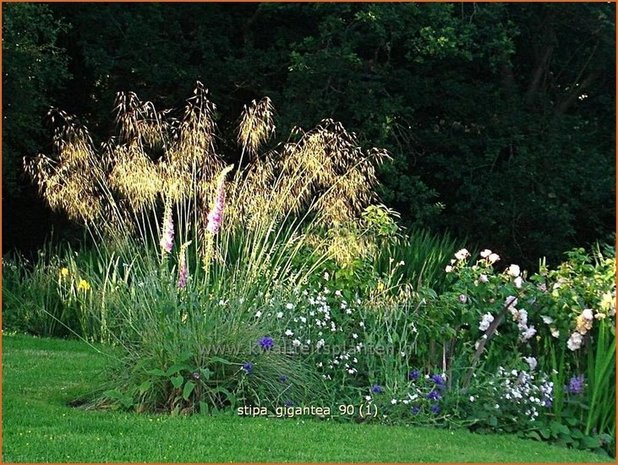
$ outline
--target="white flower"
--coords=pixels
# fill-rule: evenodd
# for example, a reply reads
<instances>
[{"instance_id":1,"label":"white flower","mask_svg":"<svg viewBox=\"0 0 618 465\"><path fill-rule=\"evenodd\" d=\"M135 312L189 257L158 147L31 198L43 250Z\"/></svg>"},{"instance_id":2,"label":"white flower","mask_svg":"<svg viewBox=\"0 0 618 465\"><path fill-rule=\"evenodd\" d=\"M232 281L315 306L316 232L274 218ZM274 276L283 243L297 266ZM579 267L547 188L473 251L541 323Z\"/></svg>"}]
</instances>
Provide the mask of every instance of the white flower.
<instances>
[{"instance_id":1,"label":"white flower","mask_svg":"<svg viewBox=\"0 0 618 465\"><path fill-rule=\"evenodd\" d=\"M474 396L470 396L469 398L470 402L474 402L475 401L475 397Z\"/></svg>"},{"instance_id":2,"label":"white flower","mask_svg":"<svg viewBox=\"0 0 618 465\"><path fill-rule=\"evenodd\" d=\"M372 397L368 395L366 397L365 395L365 400L370 401L372 400Z\"/></svg>"},{"instance_id":3,"label":"white flower","mask_svg":"<svg viewBox=\"0 0 618 465\"><path fill-rule=\"evenodd\" d=\"M536 358L532 357L525 357L524 359L529 366L531 371L533 371L535 370L537 366L537 362Z\"/></svg>"},{"instance_id":4,"label":"white flower","mask_svg":"<svg viewBox=\"0 0 618 465\"><path fill-rule=\"evenodd\" d=\"M357 339L358 338L358 334L354 333L352 335L353 339Z\"/></svg>"},{"instance_id":5,"label":"white flower","mask_svg":"<svg viewBox=\"0 0 618 465\"><path fill-rule=\"evenodd\" d=\"M520 274L520 268L519 266L515 264L511 264L506 272L510 275L514 277L518 277Z\"/></svg>"},{"instance_id":6,"label":"white flower","mask_svg":"<svg viewBox=\"0 0 618 465\"><path fill-rule=\"evenodd\" d=\"M482 258L486 258L492 254L492 251L488 249L484 249L481 253L480 251L480 255Z\"/></svg>"},{"instance_id":7,"label":"white flower","mask_svg":"<svg viewBox=\"0 0 618 465\"><path fill-rule=\"evenodd\" d=\"M523 340L526 341L533 337L536 333L536 328L535 330L534 326L530 326L523 332L522 337Z\"/></svg>"},{"instance_id":8,"label":"white flower","mask_svg":"<svg viewBox=\"0 0 618 465\"><path fill-rule=\"evenodd\" d=\"M283 316L283 312L278 312L276 315L277 319L281 319Z\"/></svg>"},{"instance_id":9,"label":"white flower","mask_svg":"<svg viewBox=\"0 0 618 465\"><path fill-rule=\"evenodd\" d=\"M301 316L300 319L300 320L303 324L307 322L307 321L306 317Z\"/></svg>"},{"instance_id":10,"label":"white flower","mask_svg":"<svg viewBox=\"0 0 618 465\"><path fill-rule=\"evenodd\" d=\"M495 408L498 409L500 408L499 404L495 404Z\"/></svg>"},{"instance_id":11,"label":"white flower","mask_svg":"<svg viewBox=\"0 0 618 465\"><path fill-rule=\"evenodd\" d=\"M548 325L552 324L555 321L551 317L544 315L541 316L543 322Z\"/></svg>"},{"instance_id":12,"label":"white flower","mask_svg":"<svg viewBox=\"0 0 618 465\"><path fill-rule=\"evenodd\" d=\"M351 309L347 308L349 309L346 309L346 314L350 315L351 314L353 313Z\"/></svg>"},{"instance_id":13,"label":"white flower","mask_svg":"<svg viewBox=\"0 0 618 465\"><path fill-rule=\"evenodd\" d=\"M363 321L362 320L359 324L360 327L364 327L365 325Z\"/></svg>"},{"instance_id":14,"label":"white flower","mask_svg":"<svg viewBox=\"0 0 618 465\"><path fill-rule=\"evenodd\" d=\"M594 317L591 309L584 309L582 313L583 318L589 321L593 320Z\"/></svg>"},{"instance_id":15,"label":"white flower","mask_svg":"<svg viewBox=\"0 0 618 465\"><path fill-rule=\"evenodd\" d=\"M336 295L334 296L341 297L342 295L342 294L340 290L336 290L334 294Z\"/></svg>"},{"instance_id":16,"label":"white flower","mask_svg":"<svg viewBox=\"0 0 618 465\"><path fill-rule=\"evenodd\" d=\"M552 337L557 338L559 337L559 330L555 327L550 327L550 330Z\"/></svg>"},{"instance_id":17,"label":"white flower","mask_svg":"<svg viewBox=\"0 0 618 465\"><path fill-rule=\"evenodd\" d=\"M408 405L410 401L409 399L406 399L402 400L402 404L403 403L406 405Z\"/></svg>"},{"instance_id":18,"label":"white flower","mask_svg":"<svg viewBox=\"0 0 618 465\"><path fill-rule=\"evenodd\" d=\"M488 283L489 281L489 279L487 275L485 274L481 274L479 278L479 281L483 283Z\"/></svg>"},{"instance_id":19,"label":"white flower","mask_svg":"<svg viewBox=\"0 0 618 465\"><path fill-rule=\"evenodd\" d=\"M468 257L470 256L470 254L467 249L463 248L464 249L461 249L455 253L455 258L459 260L463 260Z\"/></svg>"},{"instance_id":20,"label":"white flower","mask_svg":"<svg viewBox=\"0 0 618 465\"><path fill-rule=\"evenodd\" d=\"M392 406L393 405L397 404L398 401L396 399L392 399L391 402Z\"/></svg>"},{"instance_id":21,"label":"white flower","mask_svg":"<svg viewBox=\"0 0 618 465\"><path fill-rule=\"evenodd\" d=\"M451 265L447 265L445 268L445 272L448 273L452 272L453 271L453 267Z\"/></svg>"},{"instance_id":22,"label":"white flower","mask_svg":"<svg viewBox=\"0 0 618 465\"><path fill-rule=\"evenodd\" d=\"M494 320L494 316L489 313L485 313L487 314L483 315L482 319L479 325L479 329L482 331L486 331Z\"/></svg>"},{"instance_id":23,"label":"white flower","mask_svg":"<svg viewBox=\"0 0 618 465\"><path fill-rule=\"evenodd\" d=\"M298 339L294 339L292 342L293 346L296 347L300 346L301 345L301 341Z\"/></svg>"},{"instance_id":24,"label":"white flower","mask_svg":"<svg viewBox=\"0 0 618 465\"><path fill-rule=\"evenodd\" d=\"M287 303L286 306L287 309L290 310L294 309L294 304L290 303Z\"/></svg>"},{"instance_id":25,"label":"white flower","mask_svg":"<svg viewBox=\"0 0 618 465\"><path fill-rule=\"evenodd\" d=\"M262 315L263 314L261 310L260 312L259 310L255 313L255 317L258 318L260 318Z\"/></svg>"},{"instance_id":26,"label":"white flower","mask_svg":"<svg viewBox=\"0 0 618 465\"><path fill-rule=\"evenodd\" d=\"M517 289L521 288L523 283L523 278L522 280L521 276L519 276L514 279L514 284Z\"/></svg>"},{"instance_id":27,"label":"white flower","mask_svg":"<svg viewBox=\"0 0 618 465\"><path fill-rule=\"evenodd\" d=\"M524 309L520 309L518 313L518 321L519 325L524 326L528 325L527 324L528 318L528 314L526 310Z\"/></svg>"},{"instance_id":28,"label":"white flower","mask_svg":"<svg viewBox=\"0 0 618 465\"><path fill-rule=\"evenodd\" d=\"M572 333L568 341L567 342L567 347L572 351L578 350L581 346L583 341L583 338L581 334L577 332L573 332L575 333Z\"/></svg>"},{"instance_id":29,"label":"white flower","mask_svg":"<svg viewBox=\"0 0 618 465\"><path fill-rule=\"evenodd\" d=\"M322 367L323 365L323 363L321 362L317 362L316 365L318 367Z\"/></svg>"},{"instance_id":30,"label":"white flower","mask_svg":"<svg viewBox=\"0 0 618 465\"><path fill-rule=\"evenodd\" d=\"M352 368L351 368L347 370L349 374L354 374L356 371L356 369Z\"/></svg>"},{"instance_id":31,"label":"white flower","mask_svg":"<svg viewBox=\"0 0 618 465\"><path fill-rule=\"evenodd\" d=\"M516 307L516 306L518 302L517 298L514 296L508 296L505 300L505 307Z\"/></svg>"},{"instance_id":32,"label":"white flower","mask_svg":"<svg viewBox=\"0 0 618 465\"><path fill-rule=\"evenodd\" d=\"M467 296L463 294L462 293L459 297L459 301L462 303L466 303L467 301Z\"/></svg>"},{"instance_id":33,"label":"white flower","mask_svg":"<svg viewBox=\"0 0 618 465\"><path fill-rule=\"evenodd\" d=\"M325 272L323 276L323 277L325 280L329 280L330 275L329 274L328 272Z\"/></svg>"},{"instance_id":34,"label":"white flower","mask_svg":"<svg viewBox=\"0 0 618 465\"><path fill-rule=\"evenodd\" d=\"M293 331L292 331L289 329L287 329L284 334L289 337L293 336L294 335Z\"/></svg>"},{"instance_id":35,"label":"white flower","mask_svg":"<svg viewBox=\"0 0 618 465\"><path fill-rule=\"evenodd\" d=\"M500 258L498 254L493 253L488 256L487 260L492 264L500 260Z\"/></svg>"}]
</instances>

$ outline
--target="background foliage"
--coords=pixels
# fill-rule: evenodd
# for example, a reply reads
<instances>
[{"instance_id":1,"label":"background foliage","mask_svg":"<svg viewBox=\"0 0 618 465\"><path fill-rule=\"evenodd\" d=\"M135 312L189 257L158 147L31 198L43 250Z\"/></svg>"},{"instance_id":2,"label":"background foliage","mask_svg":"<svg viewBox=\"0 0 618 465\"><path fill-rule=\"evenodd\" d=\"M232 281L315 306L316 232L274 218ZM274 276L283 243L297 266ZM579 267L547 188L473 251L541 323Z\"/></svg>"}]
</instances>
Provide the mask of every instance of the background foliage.
<instances>
[{"instance_id":1,"label":"background foliage","mask_svg":"<svg viewBox=\"0 0 618 465\"><path fill-rule=\"evenodd\" d=\"M205 83L219 106L216 116L223 131L234 131L241 107L252 99L269 95L278 111L278 134L287 134L293 123L306 128L329 116L362 136L361 143L387 147L394 159L381 168L383 202L401 213L403 224L444 230L499 251L504 258L534 268L540 255L557 264L566 249L608 238L615 224L614 110L615 106L614 4L468 4L61 4L3 4L3 173L4 248L36 249L49 231L40 224L55 224L70 232L65 219L49 214L22 177L20 157L49 151L43 119L50 104L82 116L92 133L105 140L113 131L108 112L117 90L131 90L162 108L180 102L198 79ZM219 151L229 155L234 149L219 142Z\"/></svg>"}]
</instances>

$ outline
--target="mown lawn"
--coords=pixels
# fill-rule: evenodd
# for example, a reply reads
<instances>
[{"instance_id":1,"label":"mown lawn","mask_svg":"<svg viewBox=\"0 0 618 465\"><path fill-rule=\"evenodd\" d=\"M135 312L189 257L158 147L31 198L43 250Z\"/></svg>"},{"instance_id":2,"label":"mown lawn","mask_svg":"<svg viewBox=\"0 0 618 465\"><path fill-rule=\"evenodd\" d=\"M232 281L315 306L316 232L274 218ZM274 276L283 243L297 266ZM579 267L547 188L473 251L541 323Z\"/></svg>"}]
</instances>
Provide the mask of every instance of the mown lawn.
<instances>
[{"instance_id":1,"label":"mown lawn","mask_svg":"<svg viewBox=\"0 0 618 465\"><path fill-rule=\"evenodd\" d=\"M85 411L69 407L68 402L91 390L102 380L101 370L107 358L82 342L35 338L27 336L4 336L2 340L3 352L3 433L2 462L368 462L611 462L608 458L585 452L569 450L505 435L478 435L463 431L448 431L435 429L340 423L312 420L261 418L244 418L231 415L176 417L130 414L106 411Z\"/></svg>"}]
</instances>

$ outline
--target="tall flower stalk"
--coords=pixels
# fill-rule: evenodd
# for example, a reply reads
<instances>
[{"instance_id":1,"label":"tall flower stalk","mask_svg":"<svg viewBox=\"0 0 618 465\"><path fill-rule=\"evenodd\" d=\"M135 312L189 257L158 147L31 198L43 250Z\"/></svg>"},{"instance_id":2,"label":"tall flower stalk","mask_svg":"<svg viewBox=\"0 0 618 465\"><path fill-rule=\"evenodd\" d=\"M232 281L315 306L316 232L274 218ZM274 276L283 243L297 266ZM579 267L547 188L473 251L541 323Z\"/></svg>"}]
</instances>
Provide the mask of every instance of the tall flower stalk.
<instances>
[{"instance_id":1,"label":"tall flower stalk","mask_svg":"<svg viewBox=\"0 0 618 465\"><path fill-rule=\"evenodd\" d=\"M173 247L174 233L174 226L172 212L172 203L170 198L168 198L165 205L165 209L162 227L162 232L160 241L160 245L162 254L162 258L165 258L171 251Z\"/></svg>"},{"instance_id":2,"label":"tall flower stalk","mask_svg":"<svg viewBox=\"0 0 618 465\"><path fill-rule=\"evenodd\" d=\"M206 228L209 234L215 235L219 232L221 225L223 212L225 201L225 180L226 176L232 169L234 165L229 165L220 172L217 182L217 190L215 200L207 218L208 222Z\"/></svg>"},{"instance_id":3,"label":"tall flower stalk","mask_svg":"<svg viewBox=\"0 0 618 465\"><path fill-rule=\"evenodd\" d=\"M180 249L179 256L178 278L177 285L177 289L183 289L186 287L188 278L188 271L186 255L186 248L190 245L191 241L183 243Z\"/></svg>"},{"instance_id":4,"label":"tall flower stalk","mask_svg":"<svg viewBox=\"0 0 618 465\"><path fill-rule=\"evenodd\" d=\"M220 172L217 181L217 187L215 199L207 216L206 235L205 239L203 259L204 269L207 271L209 264L212 253L212 248L214 244L214 237L219 231L221 227L225 202L225 179L228 173L233 169L233 165L229 165Z\"/></svg>"}]
</instances>

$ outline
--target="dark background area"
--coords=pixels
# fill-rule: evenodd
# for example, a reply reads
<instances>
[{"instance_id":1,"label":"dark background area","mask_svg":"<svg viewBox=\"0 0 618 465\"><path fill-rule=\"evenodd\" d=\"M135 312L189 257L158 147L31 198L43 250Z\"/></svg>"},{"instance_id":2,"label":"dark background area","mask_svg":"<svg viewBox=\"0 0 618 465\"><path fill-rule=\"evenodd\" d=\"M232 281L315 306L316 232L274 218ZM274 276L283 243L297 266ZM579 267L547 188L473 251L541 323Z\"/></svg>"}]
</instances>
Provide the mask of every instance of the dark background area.
<instances>
[{"instance_id":1,"label":"dark background area","mask_svg":"<svg viewBox=\"0 0 618 465\"><path fill-rule=\"evenodd\" d=\"M380 168L382 202L402 213L402 224L450 232L479 246L494 249L506 259L534 269L541 255L556 263L566 249L600 240L613 242L615 220L615 4L327 4L55 4L3 3L3 254L14 249L31 256L52 234L56 240L81 238L80 228L46 207L21 169L21 157L51 152L52 131L44 120L50 105L78 115L98 144L114 133L113 102L117 91L134 91L144 100L151 100L159 109L182 106L198 79L204 83L218 108L219 152L236 157L233 132L244 103L269 95L277 110L277 135L283 139L294 125L309 129L323 118L333 118L358 135L362 145L388 148L394 160Z\"/></svg>"}]
</instances>

